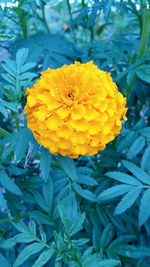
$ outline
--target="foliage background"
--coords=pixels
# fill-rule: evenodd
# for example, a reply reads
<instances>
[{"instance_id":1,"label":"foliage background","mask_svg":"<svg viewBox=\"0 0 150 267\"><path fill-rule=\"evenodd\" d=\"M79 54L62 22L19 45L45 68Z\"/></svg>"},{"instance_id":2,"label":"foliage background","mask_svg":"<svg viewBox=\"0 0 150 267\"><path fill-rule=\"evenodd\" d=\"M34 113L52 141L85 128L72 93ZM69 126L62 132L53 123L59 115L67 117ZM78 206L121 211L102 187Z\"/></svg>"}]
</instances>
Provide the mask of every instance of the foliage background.
<instances>
[{"instance_id":1,"label":"foliage background","mask_svg":"<svg viewBox=\"0 0 150 267\"><path fill-rule=\"evenodd\" d=\"M150 0L64 0L38 0L31 0L7 1L0 1L0 139L0 266L11 267L69 266L98 267L129 266L146 267L150 266L150 137L150 85L150 51L149 44ZM77 160L52 155L44 148L38 145L26 125L26 121L23 111L26 100L24 94L26 88L33 85L41 72L49 67L57 68L65 64L70 64L76 60L83 62L92 60L102 69L111 73L120 91L128 98L128 120L124 125L120 135L102 152L92 157L81 157Z\"/></svg>"}]
</instances>

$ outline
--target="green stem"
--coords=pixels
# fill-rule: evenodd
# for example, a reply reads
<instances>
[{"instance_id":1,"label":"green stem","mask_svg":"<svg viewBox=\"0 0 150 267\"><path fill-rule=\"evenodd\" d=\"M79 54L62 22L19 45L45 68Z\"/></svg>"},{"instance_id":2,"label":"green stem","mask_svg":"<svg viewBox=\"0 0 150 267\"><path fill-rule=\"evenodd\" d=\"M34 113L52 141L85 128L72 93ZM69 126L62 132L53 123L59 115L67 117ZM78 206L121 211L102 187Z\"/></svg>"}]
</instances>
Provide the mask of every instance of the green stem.
<instances>
[{"instance_id":1,"label":"green stem","mask_svg":"<svg viewBox=\"0 0 150 267\"><path fill-rule=\"evenodd\" d=\"M13 221L14 220L19 220L29 216L28 214L19 214L21 215L17 215L12 218L8 218L1 220L0 219L0 224L2 224Z\"/></svg>"},{"instance_id":2,"label":"green stem","mask_svg":"<svg viewBox=\"0 0 150 267\"><path fill-rule=\"evenodd\" d=\"M72 33L75 44L77 42L76 37L76 35L74 29L72 25L73 18L72 15L71 8L69 0L67 0L67 5L70 18L70 26Z\"/></svg>"},{"instance_id":3,"label":"green stem","mask_svg":"<svg viewBox=\"0 0 150 267\"><path fill-rule=\"evenodd\" d=\"M42 21L46 29L47 33L50 33L50 30L46 19L45 12L45 4L43 1L41 6L42 12Z\"/></svg>"},{"instance_id":4,"label":"green stem","mask_svg":"<svg viewBox=\"0 0 150 267\"><path fill-rule=\"evenodd\" d=\"M82 6L85 7L86 5L84 0L80 1L82 2Z\"/></svg>"},{"instance_id":5,"label":"green stem","mask_svg":"<svg viewBox=\"0 0 150 267\"><path fill-rule=\"evenodd\" d=\"M89 31L90 29L90 41L91 43L94 39L94 26L92 26L94 25L90 26ZM90 57L92 53L92 48L90 48L88 52L88 56Z\"/></svg>"},{"instance_id":6,"label":"green stem","mask_svg":"<svg viewBox=\"0 0 150 267\"><path fill-rule=\"evenodd\" d=\"M18 114L15 112L13 112L14 117L16 126L16 128L19 132L20 129L19 124Z\"/></svg>"},{"instance_id":7,"label":"green stem","mask_svg":"<svg viewBox=\"0 0 150 267\"><path fill-rule=\"evenodd\" d=\"M9 132L4 129L0 127L0 136L4 137L8 135L9 134L11 134Z\"/></svg>"},{"instance_id":8,"label":"green stem","mask_svg":"<svg viewBox=\"0 0 150 267\"><path fill-rule=\"evenodd\" d=\"M22 29L23 37L26 38L28 37L28 33L27 20L26 15L27 15L25 11L21 9L19 11L19 17L21 29Z\"/></svg>"},{"instance_id":9,"label":"green stem","mask_svg":"<svg viewBox=\"0 0 150 267\"><path fill-rule=\"evenodd\" d=\"M138 54L138 58L142 57L143 56L145 52L147 47L149 34L150 18L150 7L147 11L146 9L145 15L143 21L142 33L141 38L140 46Z\"/></svg>"},{"instance_id":10,"label":"green stem","mask_svg":"<svg viewBox=\"0 0 150 267\"><path fill-rule=\"evenodd\" d=\"M147 48L149 34L150 18L150 6L145 12L143 16L143 20L142 29L141 39L138 53L137 58L138 59L144 56L145 52ZM127 95L128 97L132 89L136 79L136 73L135 73L128 88L127 89Z\"/></svg>"}]
</instances>

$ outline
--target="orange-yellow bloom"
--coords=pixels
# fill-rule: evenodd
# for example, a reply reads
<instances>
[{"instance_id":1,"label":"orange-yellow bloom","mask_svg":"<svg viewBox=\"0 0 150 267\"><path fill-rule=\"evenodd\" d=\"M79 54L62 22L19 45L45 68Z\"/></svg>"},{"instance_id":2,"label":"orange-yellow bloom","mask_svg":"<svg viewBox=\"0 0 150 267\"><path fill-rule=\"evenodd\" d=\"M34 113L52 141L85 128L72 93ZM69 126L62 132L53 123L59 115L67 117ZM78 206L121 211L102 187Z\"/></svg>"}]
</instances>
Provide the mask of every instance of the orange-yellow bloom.
<instances>
[{"instance_id":1,"label":"orange-yellow bloom","mask_svg":"<svg viewBox=\"0 0 150 267\"><path fill-rule=\"evenodd\" d=\"M126 119L125 113L126 115L127 108L125 108L126 100L118 90L109 73L99 70L97 66L90 62L83 64L75 61L75 64L69 65L65 65L58 69L49 69L41 73L41 77L31 89L27 89L27 103L24 112L27 116L28 126L33 133L37 141L54 154L68 155L69 157L76 158L82 155L95 155L99 150L103 150L108 142L112 141L120 132L122 125L121 119Z\"/></svg>"}]
</instances>

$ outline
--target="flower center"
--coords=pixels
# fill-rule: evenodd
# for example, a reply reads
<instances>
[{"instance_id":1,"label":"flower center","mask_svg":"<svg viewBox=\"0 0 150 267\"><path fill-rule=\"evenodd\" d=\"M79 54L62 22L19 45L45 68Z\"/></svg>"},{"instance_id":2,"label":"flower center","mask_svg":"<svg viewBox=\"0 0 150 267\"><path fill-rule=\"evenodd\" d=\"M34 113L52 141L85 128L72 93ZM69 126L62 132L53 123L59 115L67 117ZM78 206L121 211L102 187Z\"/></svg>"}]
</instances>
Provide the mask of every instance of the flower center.
<instances>
[{"instance_id":1,"label":"flower center","mask_svg":"<svg viewBox=\"0 0 150 267\"><path fill-rule=\"evenodd\" d=\"M69 98L69 100L74 101L74 96L73 92L69 92L71 93L68 93L67 98Z\"/></svg>"}]
</instances>

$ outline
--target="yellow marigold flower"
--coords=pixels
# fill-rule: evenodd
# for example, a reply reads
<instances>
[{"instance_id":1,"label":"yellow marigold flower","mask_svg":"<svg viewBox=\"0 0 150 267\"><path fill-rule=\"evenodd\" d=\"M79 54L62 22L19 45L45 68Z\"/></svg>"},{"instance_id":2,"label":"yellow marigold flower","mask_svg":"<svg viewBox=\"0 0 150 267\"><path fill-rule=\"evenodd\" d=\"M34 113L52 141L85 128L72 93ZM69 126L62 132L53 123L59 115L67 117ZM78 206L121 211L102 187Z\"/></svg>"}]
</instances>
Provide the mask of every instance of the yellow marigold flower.
<instances>
[{"instance_id":1,"label":"yellow marigold flower","mask_svg":"<svg viewBox=\"0 0 150 267\"><path fill-rule=\"evenodd\" d=\"M27 116L28 126L33 133L37 141L54 154L68 155L69 157L76 158L82 155L94 155L100 150L105 149L106 144L114 139L119 134L122 127L121 119L126 119L125 113L126 115L127 108L125 108L126 100L118 90L116 85L112 80L109 73L99 70L97 66L90 62L83 64L75 61L75 64L69 65L65 65L58 69L49 69L41 73L41 77L31 89L27 89L27 103L24 112Z\"/></svg>"}]
</instances>

